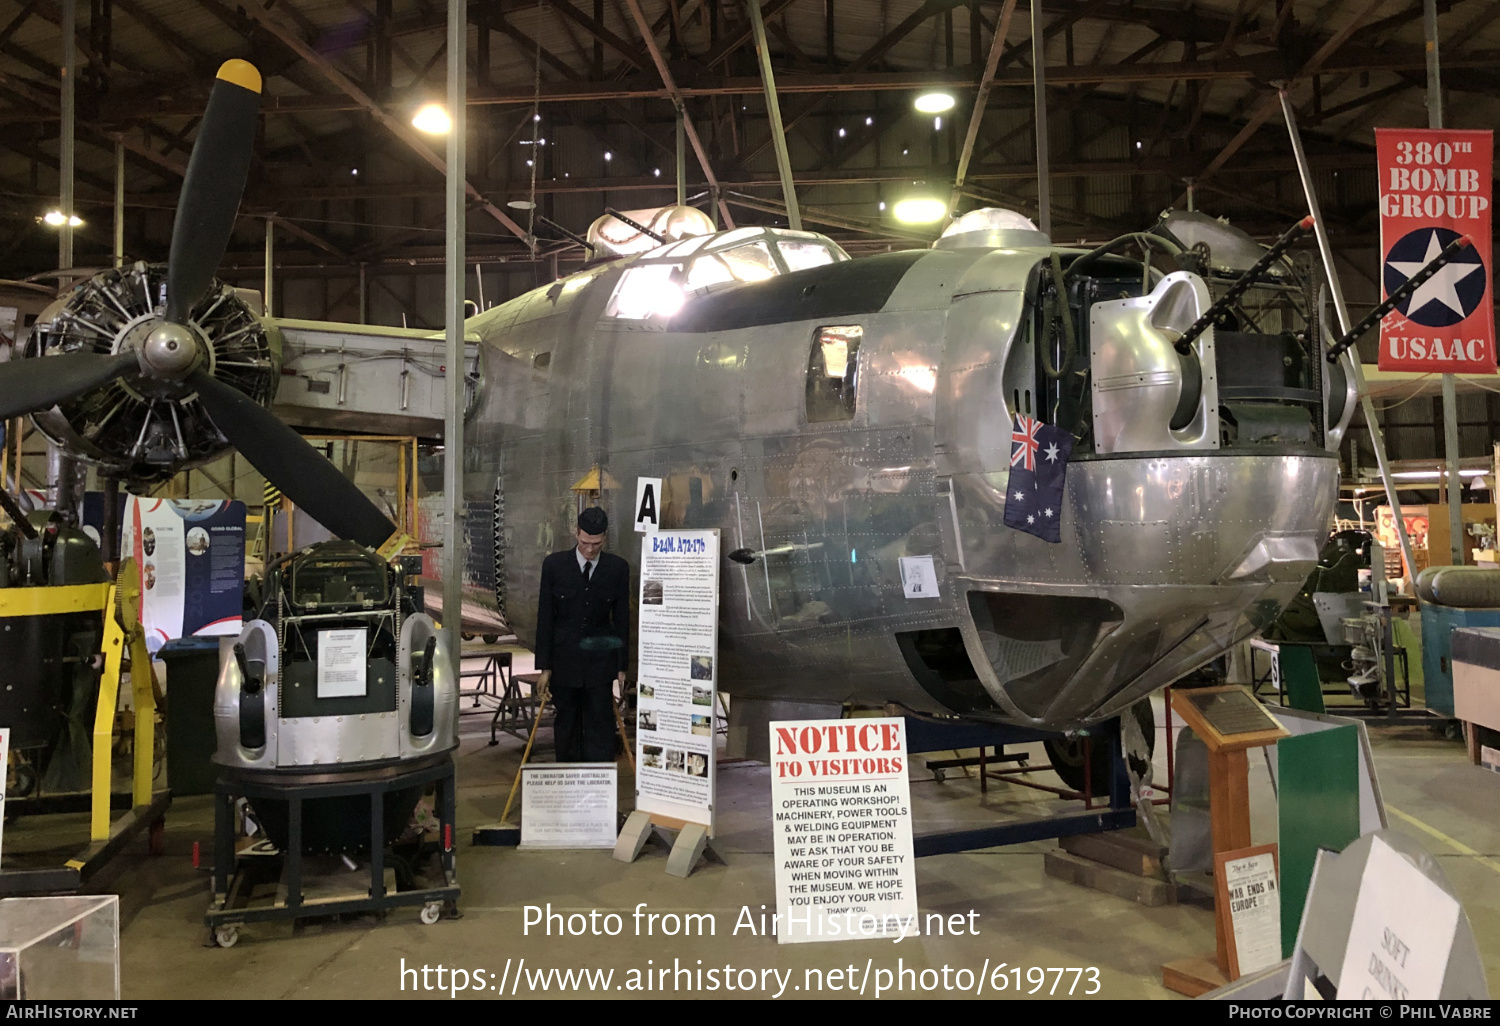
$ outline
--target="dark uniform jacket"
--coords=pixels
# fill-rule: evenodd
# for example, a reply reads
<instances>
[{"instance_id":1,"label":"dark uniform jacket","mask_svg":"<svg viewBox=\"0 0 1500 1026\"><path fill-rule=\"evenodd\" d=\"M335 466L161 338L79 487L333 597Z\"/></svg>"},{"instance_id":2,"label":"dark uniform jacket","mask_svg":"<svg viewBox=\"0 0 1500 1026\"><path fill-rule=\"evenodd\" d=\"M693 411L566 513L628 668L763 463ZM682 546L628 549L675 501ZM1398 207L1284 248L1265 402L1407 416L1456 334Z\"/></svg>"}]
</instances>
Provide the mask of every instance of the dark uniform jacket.
<instances>
[{"instance_id":1,"label":"dark uniform jacket","mask_svg":"<svg viewBox=\"0 0 1500 1026\"><path fill-rule=\"evenodd\" d=\"M629 566L624 557L601 551L587 585L574 548L548 555L542 565L535 652L536 670L553 670L551 687L608 686L625 666L630 623L629 590ZM580 646L584 639L613 636L619 639L620 648L589 651Z\"/></svg>"}]
</instances>

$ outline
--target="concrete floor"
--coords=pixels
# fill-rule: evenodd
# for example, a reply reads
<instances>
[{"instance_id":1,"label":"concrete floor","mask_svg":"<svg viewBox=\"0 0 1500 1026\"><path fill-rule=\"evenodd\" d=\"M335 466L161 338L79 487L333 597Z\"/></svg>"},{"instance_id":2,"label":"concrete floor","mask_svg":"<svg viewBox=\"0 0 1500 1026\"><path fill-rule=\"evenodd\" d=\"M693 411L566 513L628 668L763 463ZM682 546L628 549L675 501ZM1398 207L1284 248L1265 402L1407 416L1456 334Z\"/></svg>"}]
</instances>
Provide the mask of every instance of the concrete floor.
<instances>
[{"instance_id":1,"label":"concrete floor","mask_svg":"<svg viewBox=\"0 0 1500 1026\"><path fill-rule=\"evenodd\" d=\"M209 862L213 819L207 797L179 798L168 815L165 856L149 857L141 841L108 872L104 886L121 894L122 989L129 998L433 997L400 966L479 969L514 980L523 957L528 972L553 967L615 970L606 994L628 994L631 971L667 968L756 970L755 997L776 995L775 969L787 980L783 996L803 996L804 968L981 970L982 966L1095 967L1102 997L1173 998L1159 983L1162 962L1213 952L1212 913L1187 905L1147 908L1044 876L1042 856L1051 842L917 860L920 908L946 914L976 912L979 935L778 946L775 939L732 931L743 907L775 909L768 773L764 767L738 763L719 770L719 845L728 865L703 865L685 881L665 875L665 850L650 847L634 865L614 862L607 851L555 853L469 846L470 828L498 820L523 746L512 737L488 747L488 716L465 716L459 754L461 917L423 927L413 909L393 912L384 920L247 925L233 949L206 947L202 917L209 900L209 873L190 864L195 840ZM1422 729L1372 731L1373 748L1393 827L1413 836L1437 856L1466 906L1492 982L1500 976L1500 776L1466 764L1462 746ZM995 785L981 798L977 780L952 773L939 785L918 760L911 777L916 831L1057 812L1068 804L1020 787ZM625 931L617 937L523 935L523 906L550 903L555 912L622 912ZM712 937L634 936L629 912L645 901L650 912L714 912L717 930ZM1274 807L1263 761L1251 760L1256 842L1275 839ZM36 828L23 819L6 829L6 851ZM704 994L681 987L678 996L724 996L725 990ZM1158 777L1164 777L1164 744L1158 742ZM1078 993L1092 987L1085 972ZM66 822L52 816L51 833ZM464 996L497 997L489 990Z\"/></svg>"}]
</instances>

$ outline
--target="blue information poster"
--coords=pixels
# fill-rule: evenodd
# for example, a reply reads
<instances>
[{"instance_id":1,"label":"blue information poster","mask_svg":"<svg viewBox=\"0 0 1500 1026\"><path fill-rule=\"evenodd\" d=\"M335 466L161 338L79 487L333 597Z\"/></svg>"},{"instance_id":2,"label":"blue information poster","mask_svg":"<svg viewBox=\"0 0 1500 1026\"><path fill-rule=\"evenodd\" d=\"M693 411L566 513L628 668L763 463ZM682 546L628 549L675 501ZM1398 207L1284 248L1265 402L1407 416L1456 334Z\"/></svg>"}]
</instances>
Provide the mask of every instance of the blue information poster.
<instances>
[{"instance_id":1,"label":"blue information poster","mask_svg":"<svg viewBox=\"0 0 1500 1026\"><path fill-rule=\"evenodd\" d=\"M142 623L146 630L148 649L154 653L169 641L180 637L237 635L242 628L246 510L243 502L222 500L175 500L131 497L125 519L122 555L133 558L141 574Z\"/></svg>"}]
</instances>

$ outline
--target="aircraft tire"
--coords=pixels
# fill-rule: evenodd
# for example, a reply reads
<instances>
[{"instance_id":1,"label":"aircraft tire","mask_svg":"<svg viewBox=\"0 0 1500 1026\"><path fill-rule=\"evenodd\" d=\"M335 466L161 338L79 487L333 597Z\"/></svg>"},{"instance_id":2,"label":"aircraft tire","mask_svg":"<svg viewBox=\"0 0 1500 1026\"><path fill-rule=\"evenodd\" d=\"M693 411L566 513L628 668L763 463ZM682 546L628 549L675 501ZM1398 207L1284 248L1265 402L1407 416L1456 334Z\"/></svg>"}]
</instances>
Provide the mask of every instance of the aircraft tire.
<instances>
[{"instance_id":1,"label":"aircraft tire","mask_svg":"<svg viewBox=\"0 0 1500 1026\"><path fill-rule=\"evenodd\" d=\"M1092 777L1092 795L1107 798L1109 786L1109 772L1108 745L1092 737L1048 739L1042 743L1055 771L1067 787L1079 791L1085 790L1085 744L1090 745L1089 766ZM1155 724L1154 713L1149 699L1142 699L1131 707L1128 714L1135 717L1153 753L1155 744Z\"/></svg>"}]
</instances>

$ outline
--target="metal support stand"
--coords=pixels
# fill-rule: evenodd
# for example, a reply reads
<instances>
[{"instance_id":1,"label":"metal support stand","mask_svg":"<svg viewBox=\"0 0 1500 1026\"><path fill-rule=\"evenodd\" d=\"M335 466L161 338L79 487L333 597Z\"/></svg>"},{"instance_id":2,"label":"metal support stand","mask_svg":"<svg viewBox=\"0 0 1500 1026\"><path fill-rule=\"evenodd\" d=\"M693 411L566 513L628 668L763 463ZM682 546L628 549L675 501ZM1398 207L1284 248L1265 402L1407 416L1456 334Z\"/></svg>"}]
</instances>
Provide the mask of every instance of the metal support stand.
<instances>
[{"instance_id":1,"label":"metal support stand","mask_svg":"<svg viewBox=\"0 0 1500 1026\"><path fill-rule=\"evenodd\" d=\"M1314 218L1314 228L1320 254L1342 334L1348 334L1352 324L1336 267L1330 241L1303 146L1294 111L1286 90L1282 88L1278 93L1309 211ZM1364 377L1362 363L1356 352L1352 363L1356 385L1389 506L1394 512L1393 519L1408 572L1415 578L1416 565L1404 518L1400 515L1401 505L1389 467L1383 436Z\"/></svg>"},{"instance_id":2,"label":"metal support stand","mask_svg":"<svg viewBox=\"0 0 1500 1026\"><path fill-rule=\"evenodd\" d=\"M1051 236L1049 140L1045 89L1045 67L1044 54L1045 46L1042 4L1041 0L1032 0L1031 15L1035 132L1036 140L1038 227L1043 234Z\"/></svg>"},{"instance_id":3,"label":"metal support stand","mask_svg":"<svg viewBox=\"0 0 1500 1026\"><path fill-rule=\"evenodd\" d=\"M440 763L384 778L318 783L284 783L274 780L242 780L222 777L215 786L214 898L204 920L218 946L231 947L237 939L239 924L382 911L405 906L422 905L422 922L434 924L445 911L456 916L460 889L457 882L454 850L456 793L455 770L451 757L444 757ZM365 894L309 900L304 893L303 819L307 801L359 795L368 796L371 813L368 884ZM438 856L444 881L437 887L388 890L385 881L386 858L384 800L389 792L436 783L436 812L440 826L440 840L421 844L420 852ZM237 797L286 801L288 809L287 850L268 853L237 853L234 808ZM254 885L279 878L282 885L273 901L263 904L252 904Z\"/></svg>"},{"instance_id":4,"label":"metal support stand","mask_svg":"<svg viewBox=\"0 0 1500 1026\"><path fill-rule=\"evenodd\" d=\"M1136 825L1136 811L1131 805L1128 775L1123 760L1123 747L1117 723L1107 728L1111 767L1108 808L1093 809L1080 813L1003 823L984 827L924 834L913 837L915 857L966 851L1038 840L1128 828ZM908 746L912 754L1037 741L1060 736L1054 733L1021 728L961 726L949 727L907 717ZM958 765L952 760L945 760L944 765ZM1069 791L1071 797L1085 797Z\"/></svg>"},{"instance_id":5,"label":"metal support stand","mask_svg":"<svg viewBox=\"0 0 1500 1026\"><path fill-rule=\"evenodd\" d=\"M800 231L802 224L785 135L759 0L747 0L747 7L760 69L783 198L787 209L788 227Z\"/></svg>"},{"instance_id":6,"label":"metal support stand","mask_svg":"<svg viewBox=\"0 0 1500 1026\"><path fill-rule=\"evenodd\" d=\"M466 106L468 11L466 0L449 0L447 16L447 96L451 124L446 149L445 227L445 292L446 356L443 478L445 512L442 541L442 624L456 677L462 670L461 612L465 538L464 465L465 351L466 158L467 114Z\"/></svg>"}]
</instances>

